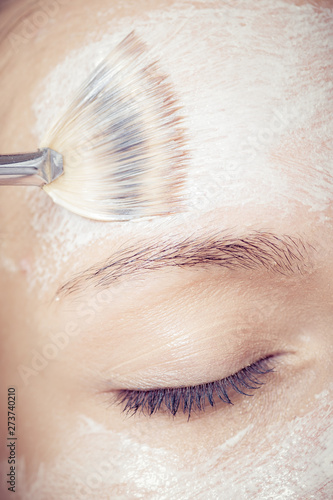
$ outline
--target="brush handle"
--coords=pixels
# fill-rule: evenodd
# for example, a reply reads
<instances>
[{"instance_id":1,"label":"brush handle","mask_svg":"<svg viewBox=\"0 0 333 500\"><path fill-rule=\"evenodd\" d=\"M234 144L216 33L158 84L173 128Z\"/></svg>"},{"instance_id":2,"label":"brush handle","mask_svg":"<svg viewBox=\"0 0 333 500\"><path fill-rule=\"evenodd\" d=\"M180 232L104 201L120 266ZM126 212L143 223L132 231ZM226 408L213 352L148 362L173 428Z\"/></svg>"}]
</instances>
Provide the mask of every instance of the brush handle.
<instances>
[{"instance_id":1,"label":"brush handle","mask_svg":"<svg viewBox=\"0 0 333 500\"><path fill-rule=\"evenodd\" d=\"M33 186L41 187L51 182L56 178L63 173L62 164L62 156L49 148L44 148L36 152L11 155L0 155L0 185L10 185L14 186L18 185Z\"/></svg>"}]
</instances>

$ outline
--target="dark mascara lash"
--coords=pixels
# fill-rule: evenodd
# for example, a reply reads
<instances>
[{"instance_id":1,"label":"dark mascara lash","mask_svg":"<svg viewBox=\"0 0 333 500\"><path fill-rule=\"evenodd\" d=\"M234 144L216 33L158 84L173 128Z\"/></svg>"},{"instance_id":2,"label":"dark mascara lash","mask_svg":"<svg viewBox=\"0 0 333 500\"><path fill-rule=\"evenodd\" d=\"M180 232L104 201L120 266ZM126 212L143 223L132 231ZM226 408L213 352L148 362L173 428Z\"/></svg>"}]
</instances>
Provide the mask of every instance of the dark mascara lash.
<instances>
[{"instance_id":1,"label":"dark mascara lash","mask_svg":"<svg viewBox=\"0 0 333 500\"><path fill-rule=\"evenodd\" d=\"M272 356L270 356L255 362L232 375L218 381L193 386L174 388L162 388L147 390L122 390L117 393L117 403L123 406L123 412L130 416L134 415L138 412L150 416L156 413L160 410L165 409L174 416L180 411L187 414L190 419L191 411L204 411L207 403L214 408L217 399L227 404L233 404L230 395L230 391L236 392L244 396L254 396L248 392L260 388L264 383L261 379L267 374L275 370L271 367Z\"/></svg>"}]
</instances>

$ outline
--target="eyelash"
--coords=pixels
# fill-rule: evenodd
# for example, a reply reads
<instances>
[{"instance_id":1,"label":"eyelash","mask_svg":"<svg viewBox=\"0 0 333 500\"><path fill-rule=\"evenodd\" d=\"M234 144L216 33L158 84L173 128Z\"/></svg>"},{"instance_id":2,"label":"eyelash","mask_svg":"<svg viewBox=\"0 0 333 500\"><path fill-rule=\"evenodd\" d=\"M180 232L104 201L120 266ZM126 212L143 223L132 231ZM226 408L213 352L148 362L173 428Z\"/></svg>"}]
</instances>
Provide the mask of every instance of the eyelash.
<instances>
[{"instance_id":1,"label":"eyelash","mask_svg":"<svg viewBox=\"0 0 333 500\"><path fill-rule=\"evenodd\" d=\"M254 396L243 391L259 389L265 383L257 378L262 378L267 374L273 372L272 361L273 355L259 360L234 374L218 381L193 386L176 388L162 388L142 391L138 390L122 390L118 392L117 399L118 404L123 406L123 412L130 416L134 415L139 411L144 414L150 416L164 408L174 416L181 410L190 417L192 412L196 410L204 412L207 401L213 408L216 404L215 397L227 404L233 404L230 398L229 394L231 390L245 396Z\"/></svg>"}]
</instances>

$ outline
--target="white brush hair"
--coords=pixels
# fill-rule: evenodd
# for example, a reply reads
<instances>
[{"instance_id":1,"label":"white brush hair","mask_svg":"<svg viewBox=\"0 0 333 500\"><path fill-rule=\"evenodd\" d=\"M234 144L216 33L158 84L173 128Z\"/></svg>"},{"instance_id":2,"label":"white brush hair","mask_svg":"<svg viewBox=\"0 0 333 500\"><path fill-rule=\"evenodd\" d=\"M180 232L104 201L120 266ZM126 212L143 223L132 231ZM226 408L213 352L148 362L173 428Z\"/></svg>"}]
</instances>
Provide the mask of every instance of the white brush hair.
<instances>
[{"instance_id":1,"label":"white brush hair","mask_svg":"<svg viewBox=\"0 0 333 500\"><path fill-rule=\"evenodd\" d=\"M156 60L152 60L146 47L132 32L124 41L120 43L98 67L80 89L66 112L44 137L41 147L49 147L62 154L64 159L64 174L44 188L54 201L75 213L93 219L106 221L134 219L147 216L165 215L179 211L182 202L181 189L184 179L188 155L185 149L186 136L182 121L182 117L168 77L160 71Z\"/></svg>"}]
</instances>

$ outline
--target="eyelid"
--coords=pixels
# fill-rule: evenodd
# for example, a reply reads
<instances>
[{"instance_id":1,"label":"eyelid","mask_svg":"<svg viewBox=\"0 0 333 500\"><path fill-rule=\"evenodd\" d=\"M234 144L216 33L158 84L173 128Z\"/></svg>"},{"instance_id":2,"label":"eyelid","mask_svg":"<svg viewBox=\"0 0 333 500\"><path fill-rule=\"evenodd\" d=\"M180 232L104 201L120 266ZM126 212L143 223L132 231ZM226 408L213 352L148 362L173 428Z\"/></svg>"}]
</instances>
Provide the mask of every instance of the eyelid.
<instances>
[{"instance_id":1,"label":"eyelid","mask_svg":"<svg viewBox=\"0 0 333 500\"><path fill-rule=\"evenodd\" d=\"M273 362L276 356L268 356L257 361L243 368L236 373L218 381L193 386L170 388L162 388L146 390L121 390L117 392L116 403L123 406L123 412L130 416L135 415L138 411L145 415L150 416L164 409L174 416L181 410L190 417L193 410L204 411L207 401L212 408L216 405L216 398L227 404L233 404L229 395L230 390L245 396L253 397L253 394L248 394L248 391L258 389L265 383L261 380L266 375L274 371Z\"/></svg>"}]
</instances>

